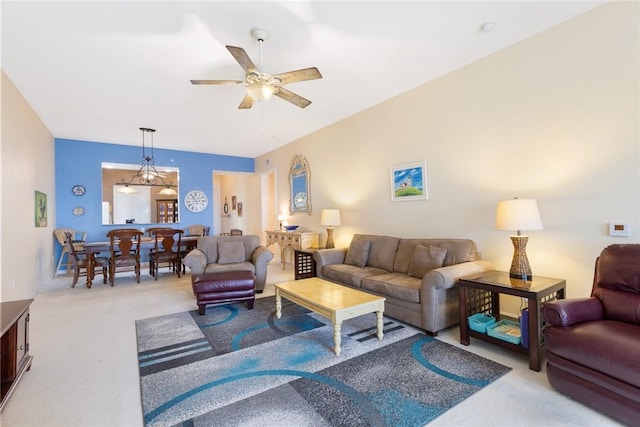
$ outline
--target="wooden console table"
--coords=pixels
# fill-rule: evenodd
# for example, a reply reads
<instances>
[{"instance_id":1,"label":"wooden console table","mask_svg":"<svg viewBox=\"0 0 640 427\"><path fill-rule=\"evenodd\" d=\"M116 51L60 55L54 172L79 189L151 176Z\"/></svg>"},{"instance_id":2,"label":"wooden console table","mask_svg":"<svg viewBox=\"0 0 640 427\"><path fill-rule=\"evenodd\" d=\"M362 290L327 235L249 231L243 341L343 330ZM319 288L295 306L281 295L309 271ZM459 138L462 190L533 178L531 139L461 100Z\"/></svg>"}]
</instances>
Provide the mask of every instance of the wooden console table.
<instances>
[{"instance_id":1,"label":"wooden console table","mask_svg":"<svg viewBox=\"0 0 640 427\"><path fill-rule=\"evenodd\" d=\"M3 409L13 391L24 373L30 369L33 357L29 353L29 307L34 299L27 299L0 303L1 321L0 360L0 391L1 389L0 411Z\"/></svg>"},{"instance_id":2,"label":"wooden console table","mask_svg":"<svg viewBox=\"0 0 640 427\"><path fill-rule=\"evenodd\" d=\"M317 248L318 246L319 233L315 232L285 231L267 231L267 246L277 243L280 245L281 256L281 260L284 270L286 266L285 252L288 250L300 250L310 248Z\"/></svg>"}]
</instances>

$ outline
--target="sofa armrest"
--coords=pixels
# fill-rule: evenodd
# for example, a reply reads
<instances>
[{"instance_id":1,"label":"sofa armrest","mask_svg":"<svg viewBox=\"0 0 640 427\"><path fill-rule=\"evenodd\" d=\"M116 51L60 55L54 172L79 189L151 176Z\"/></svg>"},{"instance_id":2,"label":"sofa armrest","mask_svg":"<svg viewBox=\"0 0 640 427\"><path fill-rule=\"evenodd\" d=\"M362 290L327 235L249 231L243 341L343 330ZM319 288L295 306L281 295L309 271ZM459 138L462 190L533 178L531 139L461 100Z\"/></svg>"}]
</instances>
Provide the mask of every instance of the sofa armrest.
<instances>
[{"instance_id":1,"label":"sofa armrest","mask_svg":"<svg viewBox=\"0 0 640 427\"><path fill-rule=\"evenodd\" d=\"M422 289L432 288L437 289L441 289L452 288L457 282L459 278L468 275L494 270L495 268L492 263L485 261L478 260L476 261L465 262L444 267L437 268L426 273L422 280Z\"/></svg>"},{"instance_id":2,"label":"sofa armrest","mask_svg":"<svg viewBox=\"0 0 640 427\"><path fill-rule=\"evenodd\" d=\"M193 249L183 258L182 262L190 269L192 276L195 275L203 274L207 263L207 259L205 253L198 249Z\"/></svg>"},{"instance_id":3,"label":"sofa armrest","mask_svg":"<svg viewBox=\"0 0 640 427\"><path fill-rule=\"evenodd\" d=\"M542 306L542 315L547 325L565 327L584 322L600 320L604 319L604 309L599 299L594 297L588 298L580 298L550 301Z\"/></svg>"},{"instance_id":4,"label":"sofa armrest","mask_svg":"<svg viewBox=\"0 0 640 427\"><path fill-rule=\"evenodd\" d=\"M258 246L253 252L251 256L251 262L255 265L262 264L266 265L273 257L273 253L264 246Z\"/></svg>"},{"instance_id":5,"label":"sofa armrest","mask_svg":"<svg viewBox=\"0 0 640 427\"><path fill-rule=\"evenodd\" d=\"M271 261L273 257L273 253L264 246L258 246L253 252L251 257L251 261L255 267L255 271L256 281L255 286L256 292L261 293L264 289L266 285L266 281L269 261Z\"/></svg>"},{"instance_id":6,"label":"sofa armrest","mask_svg":"<svg viewBox=\"0 0 640 427\"><path fill-rule=\"evenodd\" d=\"M327 265L334 264L343 264L346 256L347 250L346 248L334 248L330 249L320 249L313 252L313 258L316 264L316 275L321 278L323 278L322 273L322 268Z\"/></svg>"}]
</instances>

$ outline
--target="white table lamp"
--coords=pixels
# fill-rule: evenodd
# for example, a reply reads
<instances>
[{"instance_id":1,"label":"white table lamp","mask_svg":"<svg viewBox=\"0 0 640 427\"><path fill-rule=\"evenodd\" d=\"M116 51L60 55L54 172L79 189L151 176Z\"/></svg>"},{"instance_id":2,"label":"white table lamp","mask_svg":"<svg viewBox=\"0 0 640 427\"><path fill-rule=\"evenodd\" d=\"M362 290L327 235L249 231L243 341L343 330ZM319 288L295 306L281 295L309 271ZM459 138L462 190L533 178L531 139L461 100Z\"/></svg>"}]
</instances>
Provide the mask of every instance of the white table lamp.
<instances>
[{"instance_id":1,"label":"white table lamp","mask_svg":"<svg viewBox=\"0 0 640 427\"><path fill-rule=\"evenodd\" d=\"M514 253L510 270L510 277L528 280L532 280L532 273L526 253L526 245L528 241L528 236L521 234L521 230L539 230L543 229L541 220L536 201L535 199L516 199L498 202L496 214L496 223L495 228L498 230L515 230L518 234L510 236L514 247Z\"/></svg>"},{"instance_id":2,"label":"white table lamp","mask_svg":"<svg viewBox=\"0 0 640 427\"><path fill-rule=\"evenodd\" d=\"M321 215L321 225L327 226L327 237L326 248L333 248L335 247L333 239L333 230L335 226L341 225L341 221L340 212L338 209L323 209Z\"/></svg>"}]
</instances>

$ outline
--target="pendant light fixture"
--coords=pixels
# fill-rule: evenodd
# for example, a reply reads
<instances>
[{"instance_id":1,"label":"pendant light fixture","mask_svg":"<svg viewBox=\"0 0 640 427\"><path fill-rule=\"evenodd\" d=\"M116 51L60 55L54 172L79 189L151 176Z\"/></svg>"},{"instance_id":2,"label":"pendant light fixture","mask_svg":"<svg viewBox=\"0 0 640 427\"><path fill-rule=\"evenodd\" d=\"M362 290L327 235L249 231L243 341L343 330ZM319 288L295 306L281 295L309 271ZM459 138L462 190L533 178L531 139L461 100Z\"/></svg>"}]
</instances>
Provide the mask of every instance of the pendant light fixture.
<instances>
[{"instance_id":1,"label":"pendant light fixture","mask_svg":"<svg viewBox=\"0 0 640 427\"><path fill-rule=\"evenodd\" d=\"M120 193L132 194L137 192L132 185L148 186L155 187L165 187L157 194L168 196L177 196L176 186L172 181L166 182L160 173L156 169L155 165L154 152L153 135L156 130L149 128L139 128L142 132L142 152L141 165L137 172L128 181L123 177L117 185L122 186L117 191ZM150 141L149 148L145 142L145 135L147 135Z\"/></svg>"}]
</instances>

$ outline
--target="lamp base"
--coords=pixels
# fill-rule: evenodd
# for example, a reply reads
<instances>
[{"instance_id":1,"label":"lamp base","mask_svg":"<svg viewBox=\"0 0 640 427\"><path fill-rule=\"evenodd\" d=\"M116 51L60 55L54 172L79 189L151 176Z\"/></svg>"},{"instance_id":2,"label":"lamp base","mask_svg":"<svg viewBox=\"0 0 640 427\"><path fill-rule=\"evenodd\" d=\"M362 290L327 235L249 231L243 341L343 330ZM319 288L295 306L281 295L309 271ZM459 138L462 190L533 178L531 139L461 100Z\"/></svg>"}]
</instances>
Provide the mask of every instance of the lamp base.
<instances>
[{"instance_id":1,"label":"lamp base","mask_svg":"<svg viewBox=\"0 0 640 427\"><path fill-rule=\"evenodd\" d=\"M335 248L334 242L333 239L333 227L328 227L327 230L327 241L325 247L329 249L330 248Z\"/></svg>"},{"instance_id":2,"label":"lamp base","mask_svg":"<svg viewBox=\"0 0 640 427\"><path fill-rule=\"evenodd\" d=\"M514 247L514 253L510 270L510 277L525 280L532 280L532 273L526 253L526 247L528 240L528 236L510 236Z\"/></svg>"}]
</instances>

